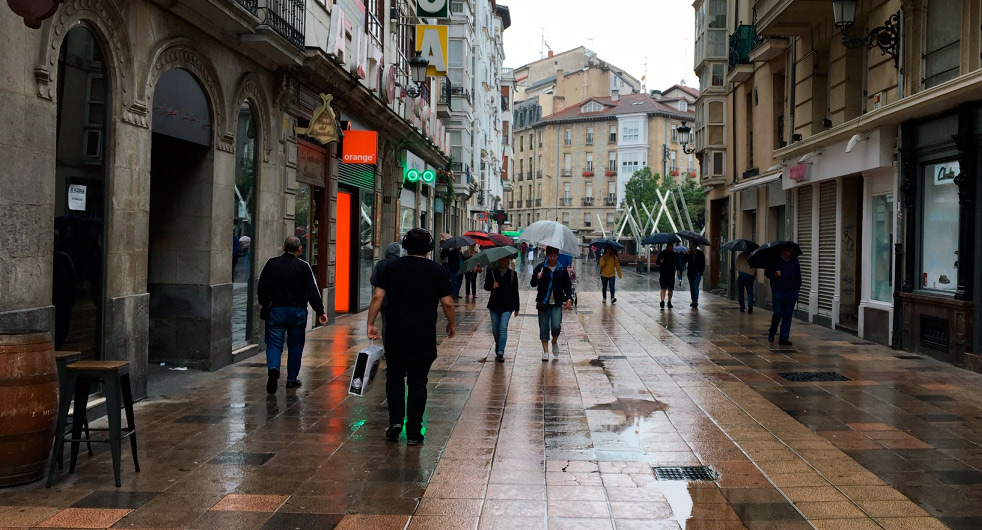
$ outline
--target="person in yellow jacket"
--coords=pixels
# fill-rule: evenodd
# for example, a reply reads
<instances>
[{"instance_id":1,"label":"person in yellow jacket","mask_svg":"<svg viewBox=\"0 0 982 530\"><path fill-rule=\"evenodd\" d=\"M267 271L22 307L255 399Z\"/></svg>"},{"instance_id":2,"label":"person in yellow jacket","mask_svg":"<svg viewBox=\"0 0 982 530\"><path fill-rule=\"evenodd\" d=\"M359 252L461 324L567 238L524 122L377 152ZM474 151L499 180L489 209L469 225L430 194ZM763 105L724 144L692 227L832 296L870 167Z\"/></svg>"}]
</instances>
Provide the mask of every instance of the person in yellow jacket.
<instances>
[{"instance_id":1,"label":"person in yellow jacket","mask_svg":"<svg viewBox=\"0 0 982 530\"><path fill-rule=\"evenodd\" d=\"M623 276L616 251L613 247L609 246L604 250L599 263L603 297L603 303L606 303L608 286L610 291L612 305L616 303L615 290L615 280L614 276L615 272L619 278Z\"/></svg>"}]
</instances>

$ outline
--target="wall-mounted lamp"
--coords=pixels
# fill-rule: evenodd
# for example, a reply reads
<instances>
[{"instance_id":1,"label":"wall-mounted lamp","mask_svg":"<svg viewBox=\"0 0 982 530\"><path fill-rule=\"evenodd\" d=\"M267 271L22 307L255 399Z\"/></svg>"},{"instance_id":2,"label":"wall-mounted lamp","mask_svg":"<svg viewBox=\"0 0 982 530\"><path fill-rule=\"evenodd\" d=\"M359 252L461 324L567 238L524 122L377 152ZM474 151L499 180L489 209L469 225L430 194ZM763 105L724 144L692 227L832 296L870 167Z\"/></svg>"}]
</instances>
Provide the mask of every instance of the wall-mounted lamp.
<instances>
[{"instance_id":1,"label":"wall-mounted lamp","mask_svg":"<svg viewBox=\"0 0 982 530\"><path fill-rule=\"evenodd\" d=\"M842 42L845 47L851 49L864 47L870 51L874 46L879 48L882 54L891 56L894 60L895 68L899 69L899 55L898 48L900 37L900 11L890 16L883 25L872 28L869 33L864 36L849 35L849 29L855 22L857 0L833 0L833 12L836 26L840 28L842 36Z\"/></svg>"},{"instance_id":2,"label":"wall-mounted lamp","mask_svg":"<svg viewBox=\"0 0 982 530\"><path fill-rule=\"evenodd\" d=\"M860 133L861 134L856 134L849 140L845 149L845 153L850 153L860 141L865 141L869 139L869 133L864 134Z\"/></svg>"},{"instance_id":3,"label":"wall-mounted lamp","mask_svg":"<svg viewBox=\"0 0 982 530\"><path fill-rule=\"evenodd\" d=\"M822 150L815 150L817 151L812 151L800 157L798 161L800 165L801 164L806 163L809 159L813 158L822 154Z\"/></svg>"},{"instance_id":4,"label":"wall-mounted lamp","mask_svg":"<svg viewBox=\"0 0 982 530\"><path fill-rule=\"evenodd\" d=\"M418 98L421 92L420 88L421 84L425 82L427 77L427 70L429 63L427 59L423 58L420 51L417 51L415 56L409 62L411 82L408 86L401 86L411 98Z\"/></svg>"}]
</instances>

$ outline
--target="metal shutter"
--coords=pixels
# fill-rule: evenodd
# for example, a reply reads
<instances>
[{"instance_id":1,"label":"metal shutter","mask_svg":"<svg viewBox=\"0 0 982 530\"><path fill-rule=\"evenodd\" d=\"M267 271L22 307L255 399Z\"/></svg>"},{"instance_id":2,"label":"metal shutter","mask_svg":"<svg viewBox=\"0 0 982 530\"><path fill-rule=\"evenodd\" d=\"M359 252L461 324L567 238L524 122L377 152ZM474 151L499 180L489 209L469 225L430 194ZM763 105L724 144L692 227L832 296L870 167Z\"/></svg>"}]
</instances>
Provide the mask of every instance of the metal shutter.
<instances>
[{"instance_id":1,"label":"metal shutter","mask_svg":"<svg viewBox=\"0 0 982 530\"><path fill-rule=\"evenodd\" d=\"M818 314L831 317L833 301L835 294L837 224L836 220L837 200L837 187L834 181L820 183L819 210L818 270Z\"/></svg>"},{"instance_id":2,"label":"metal shutter","mask_svg":"<svg viewBox=\"0 0 982 530\"><path fill-rule=\"evenodd\" d=\"M341 162L338 165L338 178L339 182L345 184L368 190L374 190L375 185L376 165L360 164L349 164Z\"/></svg>"},{"instance_id":3,"label":"metal shutter","mask_svg":"<svg viewBox=\"0 0 982 530\"><path fill-rule=\"evenodd\" d=\"M812 185L798 187L797 194L797 241L802 251L802 255L799 259L801 264L802 284L798 305L799 309L809 311L809 294L812 284L812 270L811 266L812 244L812 224L813 200Z\"/></svg>"}]
</instances>

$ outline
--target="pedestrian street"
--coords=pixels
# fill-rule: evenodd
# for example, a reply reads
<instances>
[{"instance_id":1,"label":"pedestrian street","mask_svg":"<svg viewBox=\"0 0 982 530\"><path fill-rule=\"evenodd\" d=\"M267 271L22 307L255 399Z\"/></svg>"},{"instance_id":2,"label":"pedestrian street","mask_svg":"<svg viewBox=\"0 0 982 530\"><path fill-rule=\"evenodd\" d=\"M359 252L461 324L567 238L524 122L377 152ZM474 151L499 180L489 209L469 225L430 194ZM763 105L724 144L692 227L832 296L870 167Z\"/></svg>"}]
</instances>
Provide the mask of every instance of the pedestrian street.
<instances>
[{"instance_id":1,"label":"pedestrian street","mask_svg":"<svg viewBox=\"0 0 982 530\"><path fill-rule=\"evenodd\" d=\"M424 444L413 447L383 439L388 422L382 372L363 398L347 395L355 353L367 344L365 314L347 316L308 334L300 389L265 394L266 364L260 355L213 373L183 372L178 382L150 387L150 397L136 405L141 472L135 474L128 451L123 451L122 488L114 488L108 448L96 444L93 458L82 451L74 475L62 470L49 490L40 483L0 491L0 528L365 529L583 528L588 529L884 529L982 528L982 416L977 392L982 376L920 356L907 354L796 320L791 330L795 350L773 351L765 336L771 312L740 313L735 302L703 292L698 310L690 308L688 290L677 291L674 310L658 309L657 277L624 270L615 305L601 303L598 278L591 265L578 262L578 307L565 313L559 353L543 363L532 289L523 289L521 314L511 322L504 363L494 363L486 294L457 303L457 337L445 339L441 315L439 357L430 373Z\"/></svg>"}]
</instances>

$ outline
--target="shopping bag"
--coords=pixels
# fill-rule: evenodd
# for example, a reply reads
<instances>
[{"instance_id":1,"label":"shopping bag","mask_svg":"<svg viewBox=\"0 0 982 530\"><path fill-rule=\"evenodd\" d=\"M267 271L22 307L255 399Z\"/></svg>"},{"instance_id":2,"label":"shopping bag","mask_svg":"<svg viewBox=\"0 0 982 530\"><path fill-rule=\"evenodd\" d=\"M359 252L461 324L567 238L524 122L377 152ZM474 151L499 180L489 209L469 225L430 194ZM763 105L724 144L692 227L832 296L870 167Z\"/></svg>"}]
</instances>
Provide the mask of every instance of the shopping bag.
<instances>
[{"instance_id":1,"label":"shopping bag","mask_svg":"<svg viewBox=\"0 0 982 530\"><path fill-rule=\"evenodd\" d=\"M349 387L349 394L360 396L364 396L368 388L374 380L379 368L383 351L382 347L373 343L358 352L353 373Z\"/></svg>"}]
</instances>

